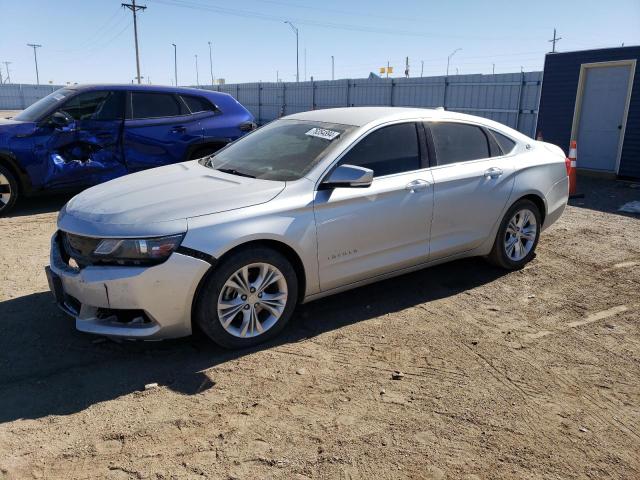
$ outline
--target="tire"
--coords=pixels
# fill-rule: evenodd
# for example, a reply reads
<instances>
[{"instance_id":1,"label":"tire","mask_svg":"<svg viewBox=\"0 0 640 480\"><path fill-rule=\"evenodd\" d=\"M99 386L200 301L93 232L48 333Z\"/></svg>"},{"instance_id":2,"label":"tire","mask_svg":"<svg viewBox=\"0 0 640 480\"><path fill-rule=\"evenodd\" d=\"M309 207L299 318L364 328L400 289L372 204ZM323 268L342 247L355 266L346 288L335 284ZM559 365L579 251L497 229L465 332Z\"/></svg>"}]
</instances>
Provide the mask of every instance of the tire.
<instances>
[{"instance_id":1,"label":"tire","mask_svg":"<svg viewBox=\"0 0 640 480\"><path fill-rule=\"evenodd\" d=\"M536 204L527 199L521 199L512 205L506 213L499 227L492 250L487 258L489 262L504 269L513 270L520 269L533 258L539 240L541 224L541 214Z\"/></svg>"},{"instance_id":2,"label":"tire","mask_svg":"<svg viewBox=\"0 0 640 480\"><path fill-rule=\"evenodd\" d=\"M247 348L272 339L286 326L296 306L298 295L298 280L295 270L286 257L274 250L264 247L238 250L216 266L203 285L199 292L194 311L194 319L198 327L217 344L224 348L231 349ZM259 281L265 278L272 281L262 290ZM246 276L250 282L244 282L243 271L246 266ZM270 304L263 303L266 299Z\"/></svg>"},{"instance_id":3,"label":"tire","mask_svg":"<svg viewBox=\"0 0 640 480\"><path fill-rule=\"evenodd\" d=\"M12 172L4 166L0 164L0 216L2 216L10 211L16 203L19 192L19 188L17 180Z\"/></svg>"}]
</instances>

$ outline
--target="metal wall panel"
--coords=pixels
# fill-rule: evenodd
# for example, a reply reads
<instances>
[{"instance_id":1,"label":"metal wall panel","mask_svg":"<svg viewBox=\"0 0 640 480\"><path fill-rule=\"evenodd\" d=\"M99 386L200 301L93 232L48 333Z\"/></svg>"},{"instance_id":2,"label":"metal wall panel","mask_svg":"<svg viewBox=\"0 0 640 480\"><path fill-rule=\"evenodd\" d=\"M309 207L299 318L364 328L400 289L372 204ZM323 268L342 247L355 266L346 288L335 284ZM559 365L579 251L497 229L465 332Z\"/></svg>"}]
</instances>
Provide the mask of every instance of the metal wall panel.
<instances>
[{"instance_id":1,"label":"metal wall panel","mask_svg":"<svg viewBox=\"0 0 640 480\"><path fill-rule=\"evenodd\" d=\"M260 125L285 115L315 109L355 106L407 106L432 108L439 107L492 119L517 129L530 136L534 135L543 72L518 73L487 75L480 74L413 78L387 78L304 82L267 82L205 86L199 87L227 93L233 96L253 114ZM0 109L21 109L60 87L23 85L0 85Z\"/></svg>"}]
</instances>

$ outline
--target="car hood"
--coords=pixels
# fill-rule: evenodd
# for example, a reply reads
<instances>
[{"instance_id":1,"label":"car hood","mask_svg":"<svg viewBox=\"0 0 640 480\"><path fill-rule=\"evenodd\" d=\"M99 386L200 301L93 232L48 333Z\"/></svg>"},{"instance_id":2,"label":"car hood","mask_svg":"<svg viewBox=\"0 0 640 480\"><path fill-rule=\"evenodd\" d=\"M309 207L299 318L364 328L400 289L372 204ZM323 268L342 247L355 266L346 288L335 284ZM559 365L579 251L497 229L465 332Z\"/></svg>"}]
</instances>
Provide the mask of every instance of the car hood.
<instances>
[{"instance_id":1,"label":"car hood","mask_svg":"<svg viewBox=\"0 0 640 480\"><path fill-rule=\"evenodd\" d=\"M204 166L195 161L190 161L149 170L125 176L88 189L71 199L60 213L59 226L65 230L88 235L122 235L127 236L168 234L186 230L186 219L193 217L247 207L267 202L276 197L285 188L285 182L256 179L223 173Z\"/></svg>"}]
</instances>

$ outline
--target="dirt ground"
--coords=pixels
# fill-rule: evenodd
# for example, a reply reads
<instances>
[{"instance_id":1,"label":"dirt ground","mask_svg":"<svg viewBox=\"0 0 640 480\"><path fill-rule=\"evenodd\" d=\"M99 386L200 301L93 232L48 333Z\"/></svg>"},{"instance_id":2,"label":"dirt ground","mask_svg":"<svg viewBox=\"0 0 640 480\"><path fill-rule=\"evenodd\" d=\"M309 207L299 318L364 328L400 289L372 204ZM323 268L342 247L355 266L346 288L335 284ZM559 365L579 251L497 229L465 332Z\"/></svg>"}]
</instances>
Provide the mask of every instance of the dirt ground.
<instances>
[{"instance_id":1,"label":"dirt ground","mask_svg":"<svg viewBox=\"0 0 640 480\"><path fill-rule=\"evenodd\" d=\"M397 278L303 306L279 340L247 352L224 352L200 337L157 343L118 343L76 332L71 320L57 310L47 289L43 268L48 262L49 237L55 230L56 211L67 198L35 199L0 221L0 478L64 478L379 479L501 479L640 478L640 217L615 212L624 201L640 200L640 189L621 182L581 179L585 199L572 202L559 222L542 235L537 257L522 271L506 273L475 259L460 261ZM397 369L405 374L400 380L391 379ZM160 386L145 391L144 385L155 382Z\"/></svg>"}]
</instances>

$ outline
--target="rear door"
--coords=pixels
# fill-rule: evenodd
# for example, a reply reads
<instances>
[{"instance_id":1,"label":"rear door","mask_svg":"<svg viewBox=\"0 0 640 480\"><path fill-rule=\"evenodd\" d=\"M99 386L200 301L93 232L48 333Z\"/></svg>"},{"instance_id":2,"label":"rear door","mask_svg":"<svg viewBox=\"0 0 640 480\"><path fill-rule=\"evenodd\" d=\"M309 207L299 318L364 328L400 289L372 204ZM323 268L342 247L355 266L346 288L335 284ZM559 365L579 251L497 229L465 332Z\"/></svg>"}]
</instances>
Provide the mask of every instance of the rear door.
<instances>
[{"instance_id":1,"label":"rear door","mask_svg":"<svg viewBox=\"0 0 640 480\"><path fill-rule=\"evenodd\" d=\"M468 123L445 121L426 123L436 160L432 170L434 182L434 212L430 242L431 260L474 249L487 239L499 219L511 193L514 183L515 164L512 155L505 155L492 135L480 126Z\"/></svg>"},{"instance_id":2,"label":"rear door","mask_svg":"<svg viewBox=\"0 0 640 480\"><path fill-rule=\"evenodd\" d=\"M125 91L93 90L80 93L67 101L56 111L64 113L72 121L68 126L61 128L52 126L45 118L40 129L48 131L48 137L42 136L42 143L36 141L35 154L46 168L43 177L43 186L50 188L80 187L92 185L126 174L126 170L121 148L121 144Z\"/></svg>"},{"instance_id":3,"label":"rear door","mask_svg":"<svg viewBox=\"0 0 640 480\"><path fill-rule=\"evenodd\" d=\"M187 160L191 145L200 142L203 136L200 122L197 116L191 114L185 103L179 96L172 93L162 92L130 91L127 97L126 119L124 125L124 138L123 142L124 156L128 169L132 172Z\"/></svg>"}]
</instances>

